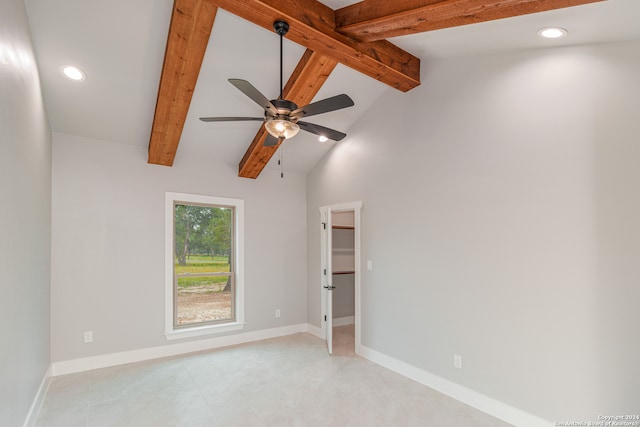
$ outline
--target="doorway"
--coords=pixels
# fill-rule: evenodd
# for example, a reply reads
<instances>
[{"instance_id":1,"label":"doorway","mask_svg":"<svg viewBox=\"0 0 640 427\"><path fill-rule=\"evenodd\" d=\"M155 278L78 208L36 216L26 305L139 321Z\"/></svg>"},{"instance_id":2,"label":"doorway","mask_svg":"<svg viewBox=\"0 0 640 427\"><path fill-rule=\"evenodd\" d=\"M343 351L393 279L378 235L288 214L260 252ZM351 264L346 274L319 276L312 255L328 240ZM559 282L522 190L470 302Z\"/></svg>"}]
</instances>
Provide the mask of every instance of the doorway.
<instances>
[{"instance_id":1,"label":"doorway","mask_svg":"<svg viewBox=\"0 0 640 427\"><path fill-rule=\"evenodd\" d=\"M326 340L329 354L344 355L359 353L360 347L360 296L361 258L360 254L361 202L355 202L336 205L320 207L321 219L321 294L321 315L322 333Z\"/></svg>"}]
</instances>

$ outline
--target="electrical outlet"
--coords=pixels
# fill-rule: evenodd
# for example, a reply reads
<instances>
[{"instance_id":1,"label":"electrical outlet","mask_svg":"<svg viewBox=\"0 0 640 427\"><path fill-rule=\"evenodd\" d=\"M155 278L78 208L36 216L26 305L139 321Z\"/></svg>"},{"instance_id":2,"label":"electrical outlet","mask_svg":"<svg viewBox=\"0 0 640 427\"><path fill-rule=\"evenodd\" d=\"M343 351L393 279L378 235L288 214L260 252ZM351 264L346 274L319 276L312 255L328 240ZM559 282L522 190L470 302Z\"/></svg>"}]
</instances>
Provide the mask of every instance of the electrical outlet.
<instances>
[{"instance_id":1,"label":"electrical outlet","mask_svg":"<svg viewBox=\"0 0 640 427\"><path fill-rule=\"evenodd\" d=\"M89 343L93 342L93 331L85 331L84 334L84 343Z\"/></svg>"},{"instance_id":2,"label":"electrical outlet","mask_svg":"<svg viewBox=\"0 0 640 427\"><path fill-rule=\"evenodd\" d=\"M276 318L280 318L281 314L281 313L280 309L276 309L275 312L275 316Z\"/></svg>"},{"instance_id":3,"label":"electrical outlet","mask_svg":"<svg viewBox=\"0 0 640 427\"><path fill-rule=\"evenodd\" d=\"M453 360L453 364L455 368L460 369L464 368L463 367L462 362L462 356L457 354L454 354Z\"/></svg>"}]
</instances>

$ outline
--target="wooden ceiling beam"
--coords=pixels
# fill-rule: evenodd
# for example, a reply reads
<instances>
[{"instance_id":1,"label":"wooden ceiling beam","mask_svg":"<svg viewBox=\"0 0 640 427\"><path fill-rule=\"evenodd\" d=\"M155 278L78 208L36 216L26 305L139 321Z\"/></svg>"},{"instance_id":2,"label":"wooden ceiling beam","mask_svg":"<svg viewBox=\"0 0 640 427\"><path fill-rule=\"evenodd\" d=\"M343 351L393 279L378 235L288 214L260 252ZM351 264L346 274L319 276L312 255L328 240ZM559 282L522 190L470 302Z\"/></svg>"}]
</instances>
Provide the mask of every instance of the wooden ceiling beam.
<instances>
[{"instance_id":1,"label":"wooden ceiling beam","mask_svg":"<svg viewBox=\"0 0 640 427\"><path fill-rule=\"evenodd\" d=\"M172 15L159 88L148 153L148 163L168 166L172 166L206 49L217 11L217 7L207 0L175 0Z\"/></svg>"},{"instance_id":2,"label":"wooden ceiling beam","mask_svg":"<svg viewBox=\"0 0 640 427\"><path fill-rule=\"evenodd\" d=\"M336 30L345 35L368 42L429 31L500 19L597 2L604 0L393 0L365 0L335 11Z\"/></svg>"},{"instance_id":3,"label":"wooden ceiling beam","mask_svg":"<svg viewBox=\"0 0 640 427\"><path fill-rule=\"evenodd\" d=\"M335 11L316 0L209 0L215 5L255 24L273 31L273 23L277 20L283 20L289 23L290 28L286 38L316 52L320 53L375 79L404 92L409 91L420 84L420 60L416 57L385 40L366 43L341 34L335 30Z\"/></svg>"},{"instance_id":4,"label":"wooden ceiling beam","mask_svg":"<svg viewBox=\"0 0 640 427\"><path fill-rule=\"evenodd\" d=\"M309 104L317 93L338 63L335 59L307 49L303 55L296 68L283 89L283 97L301 106ZM280 144L268 148L263 145L268 134L263 124L239 164L239 176L247 178L257 178L277 150Z\"/></svg>"},{"instance_id":5,"label":"wooden ceiling beam","mask_svg":"<svg viewBox=\"0 0 640 427\"><path fill-rule=\"evenodd\" d=\"M602 0L368 0L335 11L316 0L174 0L174 4L149 147L148 163L172 166L218 7L272 31L273 21L284 20L291 25L286 37L308 49L285 89L284 96L301 106L310 102L335 66L339 62L401 91L407 91L420 84L420 60L389 42L386 38L498 19L597 2ZM278 148L262 146L267 133L262 126L239 165L239 176L256 178Z\"/></svg>"},{"instance_id":6,"label":"wooden ceiling beam","mask_svg":"<svg viewBox=\"0 0 640 427\"><path fill-rule=\"evenodd\" d=\"M273 22L279 19L287 20L291 26L287 38L312 50L322 57L322 63L340 62L401 91L407 91L420 84L420 64L419 59L388 42L362 43L334 31L334 11L316 0L174 0L174 4L150 141L148 163L170 166L173 164L193 93L218 7L226 10L272 31ZM263 138L258 134L240 164L240 176L256 177L272 156L275 148L262 147ZM315 80L314 71L301 73L304 77L300 83L314 89L305 91L293 88L287 98L301 105L309 103L326 78L321 75L319 80ZM303 68L315 69L316 58ZM311 98L305 99L312 93Z\"/></svg>"}]
</instances>

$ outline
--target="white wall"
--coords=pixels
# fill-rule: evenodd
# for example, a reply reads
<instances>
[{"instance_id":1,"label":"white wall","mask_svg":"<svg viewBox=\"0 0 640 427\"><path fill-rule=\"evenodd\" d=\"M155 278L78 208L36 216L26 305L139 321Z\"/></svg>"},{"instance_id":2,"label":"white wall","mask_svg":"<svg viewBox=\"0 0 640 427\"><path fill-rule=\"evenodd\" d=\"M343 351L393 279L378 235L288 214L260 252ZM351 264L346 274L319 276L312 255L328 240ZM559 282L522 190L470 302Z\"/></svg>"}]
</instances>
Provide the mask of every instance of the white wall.
<instances>
[{"instance_id":1,"label":"white wall","mask_svg":"<svg viewBox=\"0 0 640 427\"><path fill-rule=\"evenodd\" d=\"M0 17L0 278L0 426L19 426L24 422L50 362L49 302L50 264L51 136L42 98L24 2L20 0L3 0Z\"/></svg>"},{"instance_id":2,"label":"white wall","mask_svg":"<svg viewBox=\"0 0 640 427\"><path fill-rule=\"evenodd\" d=\"M304 177L290 172L282 180L278 172L266 171L256 180L237 178L237 165L216 164L215 152L192 158L178 157L172 168L147 164L147 149L63 134L54 133L53 154L52 255L52 358L54 362L165 345L164 324L164 210L165 191L245 199L245 272L246 326L244 332L302 323L306 322L306 205ZM83 344L83 331L94 331L94 343ZM281 309L282 317L275 319L275 308Z\"/></svg>"},{"instance_id":3,"label":"white wall","mask_svg":"<svg viewBox=\"0 0 640 427\"><path fill-rule=\"evenodd\" d=\"M597 415L638 413L640 398L638 319L640 296L640 166L640 78L640 42L621 43L423 62L423 84L407 94L388 90L349 134L308 176L308 223L318 222L318 206L355 200L363 200L362 257L374 261L374 271L363 270L362 299L363 345L551 421L597 421ZM308 233L309 322L318 326L320 295L315 274L319 267L319 235L311 226ZM452 354L463 355L464 370L453 369Z\"/></svg>"}]
</instances>

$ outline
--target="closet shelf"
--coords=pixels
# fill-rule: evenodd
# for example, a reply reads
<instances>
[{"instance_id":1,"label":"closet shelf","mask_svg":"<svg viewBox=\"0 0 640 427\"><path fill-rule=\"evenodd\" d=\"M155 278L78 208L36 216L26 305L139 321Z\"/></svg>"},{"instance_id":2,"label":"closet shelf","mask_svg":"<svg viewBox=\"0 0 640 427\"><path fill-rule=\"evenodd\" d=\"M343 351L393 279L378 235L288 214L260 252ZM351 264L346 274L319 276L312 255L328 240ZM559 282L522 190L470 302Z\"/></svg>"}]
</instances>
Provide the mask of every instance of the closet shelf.
<instances>
[{"instance_id":1,"label":"closet shelf","mask_svg":"<svg viewBox=\"0 0 640 427\"><path fill-rule=\"evenodd\" d=\"M354 253L354 249L352 248L334 248L332 252L338 254L336 253L352 254Z\"/></svg>"},{"instance_id":2,"label":"closet shelf","mask_svg":"<svg viewBox=\"0 0 640 427\"><path fill-rule=\"evenodd\" d=\"M342 225L332 225L332 229L339 229L350 230L354 230L355 228L354 226Z\"/></svg>"},{"instance_id":3,"label":"closet shelf","mask_svg":"<svg viewBox=\"0 0 640 427\"><path fill-rule=\"evenodd\" d=\"M335 275L339 275L354 274L355 272L355 270L340 270L336 271L333 271L332 274Z\"/></svg>"}]
</instances>

